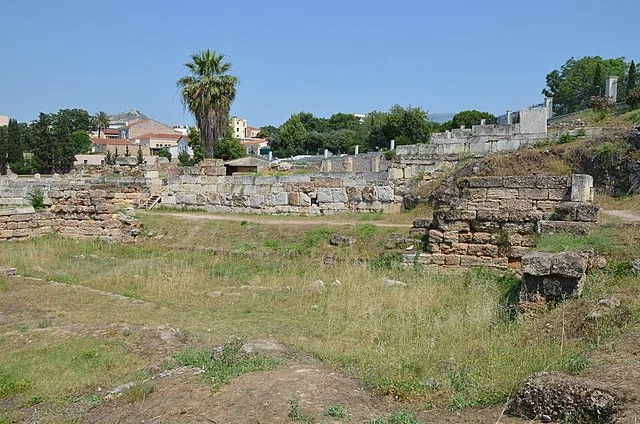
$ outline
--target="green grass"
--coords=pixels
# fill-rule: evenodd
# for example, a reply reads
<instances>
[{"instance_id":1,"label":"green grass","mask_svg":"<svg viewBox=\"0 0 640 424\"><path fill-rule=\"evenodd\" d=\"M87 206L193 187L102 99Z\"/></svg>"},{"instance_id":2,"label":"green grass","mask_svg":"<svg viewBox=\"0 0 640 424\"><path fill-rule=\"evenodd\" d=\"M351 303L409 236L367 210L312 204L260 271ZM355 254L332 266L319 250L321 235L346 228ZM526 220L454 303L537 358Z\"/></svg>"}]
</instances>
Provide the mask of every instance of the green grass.
<instances>
[{"instance_id":1,"label":"green grass","mask_svg":"<svg viewBox=\"0 0 640 424\"><path fill-rule=\"evenodd\" d=\"M44 336L21 348L9 352L3 349L0 353L0 396L26 394L30 397L53 398L57 396L78 393L101 386L105 387L118 381L123 375L139 373L143 363L142 359L129 353L118 343L103 343L87 338L56 340L48 336Z\"/></svg>"},{"instance_id":2,"label":"green grass","mask_svg":"<svg viewBox=\"0 0 640 424\"><path fill-rule=\"evenodd\" d=\"M399 266L401 252L383 248L393 228L366 225L333 227L270 225L215 221L187 221L162 214L147 214L142 217L147 227L159 236L125 246L93 241L77 241L51 236L14 243L0 242L0 256L7 265L19 267L21 273L117 293L127 292L152 303L138 310L127 310L119 303L97 317L92 303L73 302L73 314L42 316L18 322L0 338L0 346L14 339L22 325L34 331L49 332L73 318L96 323L110 322L141 323L172 323L205 342L218 343L235 334L245 334L248 340L269 338L317 356L327 364L358 377L378 393L428 406L456 408L504 402L530 373L545 370L577 372L587 364L589 350L607 337L635 324L640 313L637 301L628 301L614 315L591 326L576 326L562 333L562 314L552 308L537 319L522 321L514 319L514 296L518 291L518 279L506 271L454 270ZM3 347L0 351L0 368L12 386L24 380L29 386L8 396L62 396L113 382L126 382L143 368L143 361L120 344L136 338L137 330L125 337L119 327L113 342L41 340L28 347ZM559 234L540 238L540 249L551 251L592 246L609 260L609 267L588 277L584 297L566 306L586 314L591 304L619 292L638 293L640 282L623 265L640 252L640 238L637 231L612 226L581 237ZM278 366L266 357L231 355L227 362L212 357L210 349L190 349L175 355L172 366L193 365L206 369L204 378L215 388L239 374ZM333 231L359 239L350 249L339 249L327 243ZM406 282L406 288L388 288L381 283L387 278ZM84 366L72 368L53 351L67 358L76 356ZM309 289L312 281L323 279L327 289L319 293ZM55 311L53 290L39 302ZM324 266L325 255L336 255L340 266ZM25 366L36 359L45 364L42 370ZM52 319L50 328L37 329L38 321ZM255 248L255 252L237 252L242 243ZM82 351L97 352L97 357L83 358ZM13 291L9 283L0 301ZM337 288L328 283L337 279L343 283Z\"/></svg>"},{"instance_id":3,"label":"green grass","mask_svg":"<svg viewBox=\"0 0 640 424\"><path fill-rule=\"evenodd\" d=\"M350 415L345 407L339 404L335 405L333 405L329 407L325 410L324 415L330 417L338 419L348 418Z\"/></svg>"}]
</instances>

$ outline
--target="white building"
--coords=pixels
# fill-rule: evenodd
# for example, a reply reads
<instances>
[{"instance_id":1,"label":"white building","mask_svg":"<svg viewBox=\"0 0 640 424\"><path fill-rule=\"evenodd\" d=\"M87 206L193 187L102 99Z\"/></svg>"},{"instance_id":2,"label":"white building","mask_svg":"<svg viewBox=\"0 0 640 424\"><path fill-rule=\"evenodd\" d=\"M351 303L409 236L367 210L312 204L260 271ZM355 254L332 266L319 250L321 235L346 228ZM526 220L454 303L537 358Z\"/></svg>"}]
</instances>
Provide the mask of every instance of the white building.
<instances>
[{"instance_id":1,"label":"white building","mask_svg":"<svg viewBox=\"0 0 640 424\"><path fill-rule=\"evenodd\" d=\"M233 133L233 137L238 139L244 138L246 134L247 124L247 120L236 116L232 116L230 122Z\"/></svg>"},{"instance_id":2,"label":"white building","mask_svg":"<svg viewBox=\"0 0 640 424\"><path fill-rule=\"evenodd\" d=\"M9 118L8 116L0 115L0 127L4 126L8 126L9 122Z\"/></svg>"}]
</instances>

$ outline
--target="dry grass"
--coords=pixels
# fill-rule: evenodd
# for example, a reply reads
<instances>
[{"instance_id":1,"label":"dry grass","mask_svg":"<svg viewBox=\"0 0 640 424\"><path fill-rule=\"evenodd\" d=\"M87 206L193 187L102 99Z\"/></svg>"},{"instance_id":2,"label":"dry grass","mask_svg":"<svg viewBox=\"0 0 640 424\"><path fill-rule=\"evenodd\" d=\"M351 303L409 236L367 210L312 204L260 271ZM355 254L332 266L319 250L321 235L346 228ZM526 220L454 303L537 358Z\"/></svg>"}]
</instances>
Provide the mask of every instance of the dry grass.
<instances>
[{"instance_id":1,"label":"dry grass","mask_svg":"<svg viewBox=\"0 0 640 424\"><path fill-rule=\"evenodd\" d=\"M242 222L186 221L160 213L143 215L146 226L155 236L138 244L124 246L92 241L74 241L53 236L16 243L0 243L0 256L6 264L18 267L21 273L99 289L152 302L154 305L101 309L101 316L90 316L95 307L79 296L76 300L77 317L67 316L59 319L132 324L165 322L183 328L206 342L222 342L233 334L242 334L250 339L271 339L300 348L358 376L379 392L418 401L423 405L446 405L456 407L500 402L516 390L523 378L534 371L564 369L595 340L578 332L563 336L559 317L552 312L538 320L523 322L513 321L513 294L519 282L512 274L483 271L446 270L398 267L393 261L379 261L376 269L367 263L385 252L384 245L393 228L376 227L370 223L337 227L262 225ZM329 247L327 240L333 231L359 238L354 247ZM26 358L33 349L3 348L4 367L13 367L13 357ZM407 288L385 287L382 282L386 277L407 283ZM313 291L310 284L319 278L325 282L325 291ZM324 255L333 255L338 261L338 265L323 265ZM78 384L67 384L59 392L78 389ZM118 345L104 347L119 356ZM636 287L638 283L626 279L623 285ZM140 364L133 358L130 362L134 370ZM117 372L126 376L129 368Z\"/></svg>"}]
</instances>

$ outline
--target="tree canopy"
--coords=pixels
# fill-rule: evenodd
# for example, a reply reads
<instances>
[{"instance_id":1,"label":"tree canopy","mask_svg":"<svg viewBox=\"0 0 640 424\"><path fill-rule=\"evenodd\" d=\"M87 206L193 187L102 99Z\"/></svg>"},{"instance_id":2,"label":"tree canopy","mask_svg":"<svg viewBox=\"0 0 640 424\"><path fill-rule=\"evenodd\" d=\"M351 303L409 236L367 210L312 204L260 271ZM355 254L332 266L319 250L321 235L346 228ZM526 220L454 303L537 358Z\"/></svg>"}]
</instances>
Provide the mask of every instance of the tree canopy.
<instances>
[{"instance_id":1,"label":"tree canopy","mask_svg":"<svg viewBox=\"0 0 640 424\"><path fill-rule=\"evenodd\" d=\"M619 84L624 84L627 67L624 57L613 59L603 59L599 56L589 56L578 59L572 58L566 61L559 70L552 70L546 77L546 87L542 90L542 94L554 98L554 112L558 114L564 114L582 110L588 107L590 96L604 94L604 79L608 76L619 76ZM618 87L618 92L623 93L622 87Z\"/></svg>"},{"instance_id":2,"label":"tree canopy","mask_svg":"<svg viewBox=\"0 0 640 424\"><path fill-rule=\"evenodd\" d=\"M236 96L236 86L238 82L238 78L228 73L232 70L232 65L223 54L219 54L212 50L205 50L191 56L191 61L185 64L189 74L177 80L183 104L195 117L205 151L206 157L214 157L214 146L223 136L228 124L230 108Z\"/></svg>"},{"instance_id":3,"label":"tree canopy","mask_svg":"<svg viewBox=\"0 0 640 424\"><path fill-rule=\"evenodd\" d=\"M319 154L326 148L335 154L344 153L352 153L357 145L362 152L379 149L388 148L391 140L395 140L396 145L428 142L434 123L429 120L426 112L418 107L402 107L396 104L387 112L373 111L364 118L345 113L336 113L327 118L317 117L308 112L301 112L294 114L280 127L268 126L263 127L261 132L268 135L269 144L274 153L278 157L290 156L300 154Z\"/></svg>"}]
</instances>

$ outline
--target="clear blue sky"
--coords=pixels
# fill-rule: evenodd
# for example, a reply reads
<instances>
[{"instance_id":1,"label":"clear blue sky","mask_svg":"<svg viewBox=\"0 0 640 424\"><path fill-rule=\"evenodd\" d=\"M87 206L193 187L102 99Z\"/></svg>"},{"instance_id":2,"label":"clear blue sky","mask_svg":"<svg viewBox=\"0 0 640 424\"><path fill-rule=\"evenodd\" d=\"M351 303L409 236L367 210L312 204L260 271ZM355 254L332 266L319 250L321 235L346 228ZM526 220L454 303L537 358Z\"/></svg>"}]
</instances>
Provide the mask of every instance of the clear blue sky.
<instances>
[{"instance_id":1,"label":"clear blue sky","mask_svg":"<svg viewBox=\"0 0 640 424\"><path fill-rule=\"evenodd\" d=\"M282 124L293 112L307 111L323 117L336 112L365 113L374 109L386 110L394 104L420 106L432 113L477 109L498 113L541 102L545 75L572 57L594 55L640 60L640 0L619 0L608 3L594 0L486 1L315 1L135 1L17 0L4 2L0 8L0 115L9 115L22 121L36 118L39 112L54 112L61 108L86 108L91 114L103 110L111 114L133 108L168 124L193 123L191 116L183 111L174 82L185 72L183 66L191 53L208 48L227 54L233 64L233 73L241 79L232 113L248 119L250 125Z\"/></svg>"}]
</instances>

